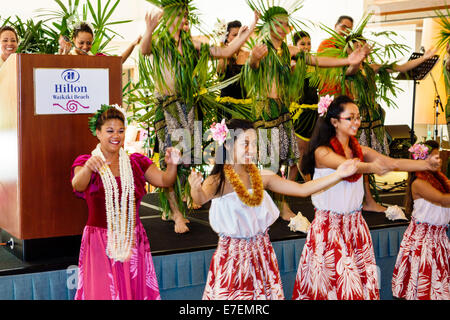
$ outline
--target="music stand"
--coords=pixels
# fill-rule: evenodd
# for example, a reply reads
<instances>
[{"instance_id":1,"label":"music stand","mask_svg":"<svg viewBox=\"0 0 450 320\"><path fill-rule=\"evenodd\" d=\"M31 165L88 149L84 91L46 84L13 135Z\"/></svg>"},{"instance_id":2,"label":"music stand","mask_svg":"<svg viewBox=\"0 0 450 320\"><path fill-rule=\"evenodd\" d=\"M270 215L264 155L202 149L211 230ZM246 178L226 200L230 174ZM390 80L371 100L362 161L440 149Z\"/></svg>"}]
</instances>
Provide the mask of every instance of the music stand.
<instances>
[{"instance_id":1,"label":"music stand","mask_svg":"<svg viewBox=\"0 0 450 320\"><path fill-rule=\"evenodd\" d=\"M405 73L401 73L397 76L397 80L414 80L413 91L413 100L412 111L411 132L410 137L411 145L415 143L414 135L415 137L414 128L415 109L416 87L418 81L423 80L433 68L439 59L439 55L434 55L434 56L425 61L421 64L413 69L412 69ZM421 53L414 52L411 56L408 61L414 60L423 56L425 54Z\"/></svg>"}]
</instances>

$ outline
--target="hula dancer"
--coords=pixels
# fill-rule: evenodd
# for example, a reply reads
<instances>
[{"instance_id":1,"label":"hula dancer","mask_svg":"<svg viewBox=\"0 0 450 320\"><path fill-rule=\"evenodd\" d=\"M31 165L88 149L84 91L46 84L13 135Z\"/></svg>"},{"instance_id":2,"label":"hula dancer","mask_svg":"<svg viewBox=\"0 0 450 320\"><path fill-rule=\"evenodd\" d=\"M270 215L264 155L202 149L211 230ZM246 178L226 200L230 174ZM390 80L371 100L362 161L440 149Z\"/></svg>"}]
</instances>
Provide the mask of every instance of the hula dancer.
<instances>
[{"instance_id":1,"label":"hula dancer","mask_svg":"<svg viewBox=\"0 0 450 320\"><path fill-rule=\"evenodd\" d=\"M416 67L434 55L436 50L429 50L421 57L403 64L391 63L375 63L374 61L383 59L404 51L405 46L393 43L389 46L381 46L375 41L369 41L372 47L372 51L367 60L351 66L345 70L337 69L320 70L321 87L332 86L337 89L343 94L348 93L354 98L360 110L361 118L361 123L357 137L361 145L368 146L385 155L389 155L389 146L384 125L385 113L379 102L383 101L390 107L395 107L395 102L387 96L391 93L396 97L397 86L390 74L394 72L406 72ZM324 49L323 55L339 57L345 56L367 44L367 40L363 36L363 31L371 16L367 15L353 31L345 36L326 28L333 36L335 47ZM365 203L363 209L366 211L383 212L387 209L376 202L372 195L369 180L374 176L365 175ZM392 32L384 32L382 35L393 41L390 36L396 34Z\"/></svg>"},{"instance_id":2,"label":"hula dancer","mask_svg":"<svg viewBox=\"0 0 450 320\"><path fill-rule=\"evenodd\" d=\"M177 181L173 189L165 190L160 194L163 211L163 218L171 218L175 223L175 232L182 233L190 231L186 225L189 221L185 218L186 208L183 202L185 196L189 202L188 175L191 167L195 162L193 149L195 145L202 145L202 134L194 135L194 120L201 120L220 106L216 101L216 97L207 90L211 76L208 64L211 58L229 58L243 45L253 31L259 16L255 15L255 21L253 25L245 28L235 40L226 47L216 47L193 40L190 34L190 24L196 22L195 9L192 5L192 0L147 0L163 9L146 16L147 28L142 40L141 49L143 55L151 55L148 60L147 71L154 83L157 102L155 110L152 110L155 118L155 126L160 154L165 154L165 150L172 145L175 134L181 131L188 133L183 138L184 147L189 149L183 156L183 165L179 167ZM161 159L160 164L163 169L164 163ZM194 136L198 137L198 141L194 141ZM232 113L235 111L227 110Z\"/></svg>"},{"instance_id":3,"label":"hula dancer","mask_svg":"<svg viewBox=\"0 0 450 320\"><path fill-rule=\"evenodd\" d=\"M124 150L126 117L123 110L114 106L103 105L91 119L89 124L91 132L100 142L92 153L77 157L72 166L71 173L72 186L76 195L86 200L89 211L88 220L83 232L79 258L79 278L75 300L140 300L161 299L147 235L139 217L140 202L146 193L145 184L148 182L159 187L168 187L174 183L180 156L178 150L170 148L166 150L167 171L161 171L146 157L138 153L128 155Z\"/></svg>"},{"instance_id":4,"label":"hula dancer","mask_svg":"<svg viewBox=\"0 0 450 320\"><path fill-rule=\"evenodd\" d=\"M319 179L302 184L283 179L269 170L259 170L255 163L257 156L257 134L252 122L239 119L233 119L227 123L216 124L211 130L216 140L222 145L211 173L202 184L202 174L193 171L189 178L191 185L191 194L196 203L202 204L211 200L209 219L211 226L219 235L218 247L212 259L203 298L214 300L275 300L284 299L284 295L276 256L269 238L268 229L278 217L279 211L269 195L264 189L268 189L277 193L300 197L305 197L326 187L355 172L357 161L351 160L344 162L335 173Z\"/></svg>"},{"instance_id":5,"label":"hula dancer","mask_svg":"<svg viewBox=\"0 0 450 320\"><path fill-rule=\"evenodd\" d=\"M441 171L426 171L409 173L406 207L407 213L412 213L412 219L403 237L393 274L392 283L392 291L394 297L410 300L450 300L450 243L447 233L450 220L450 182ZM410 148L414 159L426 159L433 156L439 156L439 144L434 141L428 141L423 144L416 144Z\"/></svg>"},{"instance_id":6,"label":"hula dancer","mask_svg":"<svg viewBox=\"0 0 450 320\"><path fill-rule=\"evenodd\" d=\"M246 0L251 9L261 13L261 22L257 27L257 43L253 45L249 60L243 70L244 84L248 95L254 98L252 114L256 115L255 128L260 129L266 129L267 141L260 145L260 155L265 157L259 159L265 167L274 166L273 170L278 171L278 163L290 167L296 165L300 156L289 108L292 102L297 102L303 94L303 90L306 73L306 65L326 67L337 67L360 63L367 55L366 48L356 51L351 55L342 59L327 57L317 57L305 52L301 53L298 48L287 45L284 40L291 30L291 26L297 26L298 22L291 15L301 8L301 1L294 1L291 7L287 9L280 6L274 6L272 1L261 1L257 2ZM288 221L296 216L283 201L281 217ZM298 54L296 66L291 72L291 58ZM279 149L278 153L272 148ZM261 135L261 131L257 132Z\"/></svg>"},{"instance_id":7,"label":"hula dancer","mask_svg":"<svg viewBox=\"0 0 450 320\"><path fill-rule=\"evenodd\" d=\"M321 110L322 116L318 121L310 145L309 153L303 158L302 167L304 172L312 174L315 180L331 173L341 164L348 159L359 158L357 173L310 197L315 208L315 217L310 227L300 260L292 299L319 300L379 300L378 278L371 236L361 212L364 190L362 174L367 173L385 174L390 171L413 171L438 170L440 166L440 159L434 155L426 160L395 159L385 156L368 147L360 146L355 136L361 122L361 118L358 106L347 96L339 96L332 101L327 109Z\"/></svg>"},{"instance_id":8,"label":"hula dancer","mask_svg":"<svg viewBox=\"0 0 450 320\"><path fill-rule=\"evenodd\" d=\"M298 173L300 173L305 181L311 180L309 176L305 176L299 169L299 165L301 161L301 157L307 152L308 144L310 139L318 117L318 113L317 111L319 99L317 89L313 84L311 80L311 76L314 71L314 67L308 65L303 89L304 93L298 102L292 102L290 108L291 115L293 122L298 146L300 153L300 159L296 166L292 166L289 171L289 179L294 181ZM311 36L305 31L295 32L293 39L293 44L302 52L310 53L311 49ZM295 67L296 61L296 57L293 57L292 62Z\"/></svg>"},{"instance_id":9,"label":"hula dancer","mask_svg":"<svg viewBox=\"0 0 450 320\"><path fill-rule=\"evenodd\" d=\"M220 59L217 68L218 74L222 77L222 81L226 81L237 77L236 81L221 90L220 95L217 100L220 103L225 105L230 109L239 111L246 119L251 119L249 108L253 100L249 99L245 99L247 95L239 77L243 66L245 63L249 55L249 51L240 48L233 56L228 59ZM224 26L220 26L226 30L226 31L221 40L223 46L227 46L244 30L240 21L236 20L230 22ZM236 115L232 115L225 111L219 110L218 119L224 118L228 120L232 118L236 118Z\"/></svg>"}]
</instances>

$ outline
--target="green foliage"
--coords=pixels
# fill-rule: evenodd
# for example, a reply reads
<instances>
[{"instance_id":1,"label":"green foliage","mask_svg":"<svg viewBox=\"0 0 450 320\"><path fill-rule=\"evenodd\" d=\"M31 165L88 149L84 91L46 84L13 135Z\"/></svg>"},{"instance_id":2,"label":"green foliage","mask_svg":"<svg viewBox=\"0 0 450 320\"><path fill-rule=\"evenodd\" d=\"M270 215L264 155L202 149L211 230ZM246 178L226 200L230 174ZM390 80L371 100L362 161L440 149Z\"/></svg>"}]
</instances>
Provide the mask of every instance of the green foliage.
<instances>
[{"instance_id":1,"label":"green foliage","mask_svg":"<svg viewBox=\"0 0 450 320\"><path fill-rule=\"evenodd\" d=\"M362 69L352 76L345 76L346 68L320 68L315 80L319 82L320 86L329 85L338 85L342 89L341 93L345 95L345 87L350 87L358 102L363 105L370 106L382 101L389 107L396 107L395 101L387 96L391 94L396 97L397 92L401 91L397 82L392 77L390 73L393 69L396 62L385 62L392 59L398 59L398 56L404 54L410 49L409 46L399 43L394 38L399 35L393 31L372 32L367 36L363 34L367 25L373 14L367 14L353 30L343 37L334 30L324 25L321 26L323 30L330 34L336 47L328 48L317 55L322 56L332 56L340 58L348 57L348 52L355 49L355 44L358 43L362 46L367 44L373 48L367 59L363 64ZM373 63L381 65L376 74L370 66Z\"/></svg>"},{"instance_id":2,"label":"green foliage","mask_svg":"<svg viewBox=\"0 0 450 320\"><path fill-rule=\"evenodd\" d=\"M8 24L14 27L17 31L21 41L19 45L18 52L27 53L53 54L58 52L59 45L58 42L60 35L67 36L70 40L73 29L78 22L93 20L92 24L95 37L91 52L94 54L98 52L105 52L106 47L113 38L119 34L110 28L114 25L130 22L132 20L110 21L111 16L120 2L120 0L111 1L113 0L103 1L97 0L94 6L90 0L85 0L82 5L79 0L67 0L66 4L61 0L54 0L59 7L59 10L38 9L36 18L42 19L35 22L36 19L30 19L23 21L18 17L8 17L2 21L2 25ZM82 13L79 12L81 7Z\"/></svg>"},{"instance_id":3,"label":"green foliage","mask_svg":"<svg viewBox=\"0 0 450 320\"><path fill-rule=\"evenodd\" d=\"M41 21L35 22L31 19L24 21L16 15L15 17L9 17L2 22L2 26L7 25L14 27L20 40L17 52L26 53L33 53L52 54L58 51L58 42L54 40L56 36L54 31Z\"/></svg>"},{"instance_id":4,"label":"green foliage","mask_svg":"<svg viewBox=\"0 0 450 320\"><path fill-rule=\"evenodd\" d=\"M287 18L289 25L295 30L301 30L304 24L293 16L298 11L303 7L303 0L282 1L280 0L276 1L272 0L246 0L247 4L253 11L257 11L261 14L259 22L256 28L258 38L268 40L272 32L279 35L275 27L283 27L278 20L278 18ZM291 31L289 30L282 30L287 34Z\"/></svg>"},{"instance_id":5,"label":"green foliage","mask_svg":"<svg viewBox=\"0 0 450 320\"><path fill-rule=\"evenodd\" d=\"M440 19L439 23L441 27L441 29L438 36L438 44L437 42L438 47L442 47L447 45L449 43L450 39L450 10L448 6L447 5L444 12L437 10L435 12L439 19Z\"/></svg>"}]
</instances>

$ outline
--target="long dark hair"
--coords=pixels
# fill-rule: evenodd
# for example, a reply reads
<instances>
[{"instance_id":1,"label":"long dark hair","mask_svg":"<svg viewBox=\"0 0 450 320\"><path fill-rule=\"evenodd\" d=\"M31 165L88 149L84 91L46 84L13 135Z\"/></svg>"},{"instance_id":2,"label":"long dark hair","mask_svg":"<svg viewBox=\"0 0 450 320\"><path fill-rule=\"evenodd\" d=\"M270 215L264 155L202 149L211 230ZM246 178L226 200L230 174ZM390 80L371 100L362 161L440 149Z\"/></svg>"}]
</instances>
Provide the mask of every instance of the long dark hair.
<instances>
[{"instance_id":1,"label":"long dark hair","mask_svg":"<svg viewBox=\"0 0 450 320\"><path fill-rule=\"evenodd\" d=\"M349 96L341 95L334 99L330 105L328 109L325 117L319 117L319 118L315 126L314 131L309 144L308 151L302 159L301 167L303 174L313 174L315 166L315 151L318 147L323 146L330 146L330 141L332 137L336 136L336 131L334 126L332 125L331 120L332 118L339 119L341 113L345 110L345 105L354 102Z\"/></svg>"},{"instance_id":2,"label":"long dark hair","mask_svg":"<svg viewBox=\"0 0 450 320\"><path fill-rule=\"evenodd\" d=\"M415 172L409 172L408 175L407 185L404 206L405 204L405 211L407 214L411 214L413 210L413 205L414 201L412 195L412 184L416 179L417 178ZM439 145L436 141L432 140L427 140L424 144L431 148L430 153L437 149L439 149Z\"/></svg>"},{"instance_id":3,"label":"long dark hair","mask_svg":"<svg viewBox=\"0 0 450 320\"><path fill-rule=\"evenodd\" d=\"M228 154L225 147L225 143L229 146L233 146L235 141L239 135L239 130L244 132L250 129L254 129L254 124L250 121L242 119L232 119L228 121L227 120L226 124L229 130L233 130L237 134L232 135L231 139L227 139L227 140L217 151L215 164L210 174L211 175L219 175L219 183L215 195L222 193L225 185L225 180L224 165L227 159L231 159L232 155Z\"/></svg>"}]
</instances>

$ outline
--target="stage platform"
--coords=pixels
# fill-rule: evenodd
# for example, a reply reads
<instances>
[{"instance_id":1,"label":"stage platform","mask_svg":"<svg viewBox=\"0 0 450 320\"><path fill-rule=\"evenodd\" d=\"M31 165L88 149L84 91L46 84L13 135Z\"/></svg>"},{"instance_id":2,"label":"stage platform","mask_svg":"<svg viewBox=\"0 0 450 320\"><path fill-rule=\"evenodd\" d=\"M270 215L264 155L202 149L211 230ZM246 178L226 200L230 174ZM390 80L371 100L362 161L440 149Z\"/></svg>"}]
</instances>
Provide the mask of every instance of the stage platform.
<instances>
[{"instance_id":1,"label":"stage platform","mask_svg":"<svg viewBox=\"0 0 450 320\"><path fill-rule=\"evenodd\" d=\"M162 299L181 299L194 300L201 299L211 258L216 248L218 237L208 224L208 204L188 215L190 232L183 234L176 234L173 230L173 222L161 221L157 205L158 201L156 194L148 194L141 205L140 216L149 238ZM72 300L76 290L76 280L78 256L69 256L56 259L49 259L30 262L23 262L1 246L0 251L0 299L39 300L43 299L62 300ZM383 213L363 212L372 236L377 264L379 268L381 299L392 299L390 284L393 268L403 234L409 222L405 221L389 221ZM270 227L269 234L277 256L286 299L291 297L299 259L305 242L306 234L289 231L288 222L279 219ZM300 211L312 222L314 211L310 199L287 198L293 212ZM404 193L389 193L381 196L382 203L402 205Z\"/></svg>"}]
</instances>

